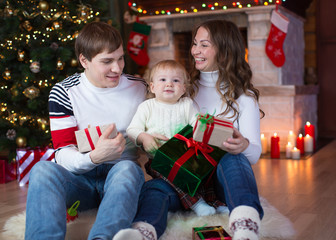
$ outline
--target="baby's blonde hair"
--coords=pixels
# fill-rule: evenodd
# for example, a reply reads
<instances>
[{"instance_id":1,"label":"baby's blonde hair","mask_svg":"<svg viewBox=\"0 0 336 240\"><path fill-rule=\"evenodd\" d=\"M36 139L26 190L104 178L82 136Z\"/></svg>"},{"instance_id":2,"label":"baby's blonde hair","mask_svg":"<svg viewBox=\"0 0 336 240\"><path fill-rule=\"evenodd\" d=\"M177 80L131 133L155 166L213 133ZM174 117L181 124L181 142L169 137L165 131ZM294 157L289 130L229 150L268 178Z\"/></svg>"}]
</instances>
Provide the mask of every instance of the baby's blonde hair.
<instances>
[{"instance_id":1,"label":"baby's blonde hair","mask_svg":"<svg viewBox=\"0 0 336 240\"><path fill-rule=\"evenodd\" d=\"M174 60L162 60L154 65L152 68L145 73L144 78L146 81L148 85L147 98L152 98L156 96L154 94L150 92L150 83L154 81L153 80L154 77L160 70L165 69L173 69L182 73L182 75L184 82L186 90L185 94L181 97L189 96L190 88L191 87L190 80L190 76L183 65Z\"/></svg>"}]
</instances>

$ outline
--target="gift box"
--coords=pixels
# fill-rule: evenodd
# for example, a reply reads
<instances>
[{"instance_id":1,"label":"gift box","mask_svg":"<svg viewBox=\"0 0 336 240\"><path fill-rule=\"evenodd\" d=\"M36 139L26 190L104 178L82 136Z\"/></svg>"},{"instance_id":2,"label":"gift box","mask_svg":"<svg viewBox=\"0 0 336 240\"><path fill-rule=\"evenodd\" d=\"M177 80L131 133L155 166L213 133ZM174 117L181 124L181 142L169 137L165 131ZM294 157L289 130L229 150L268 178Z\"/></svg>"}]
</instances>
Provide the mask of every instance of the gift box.
<instances>
[{"instance_id":1,"label":"gift box","mask_svg":"<svg viewBox=\"0 0 336 240\"><path fill-rule=\"evenodd\" d=\"M193 228L193 240L230 240L232 239L230 235L220 226L216 226L212 227L199 227Z\"/></svg>"},{"instance_id":2,"label":"gift box","mask_svg":"<svg viewBox=\"0 0 336 240\"><path fill-rule=\"evenodd\" d=\"M19 185L22 186L28 183L29 181L29 174L32 167L39 161L51 161L54 157L54 149L46 147L47 148L36 148L32 149L28 148L23 148L17 149L16 154L16 160L18 164L18 177Z\"/></svg>"},{"instance_id":3,"label":"gift box","mask_svg":"<svg viewBox=\"0 0 336 240\"><path fill-rule=\"evenodd\" d=\"M216 147L211 147L206 144L194 141L192 138L193 127L188 125L177 134L160 147L157 151L152 162L151 167L169 180L183 191L193 196L203 180L204 182L215 168L219 160L226 152Z\"/></svg>"},{"instance_id":4,"label":"gift box","mask_svg":"<svg viewBox=\"0 0 336 240\"><path fill-rule=\"evenodd\" d=\"M0 184L3 184L17 179L17 164L14 160L14 162L9 162L6 160L0 160Z\"/></svg>"},{"instance_id":5,"label":"gift box","mask_svg":"<svg viewBox=\"0 0 336 240\"><path fill-rule=\"evenodd\" d=\"M224 149L223 142L227 140L228 138L232 137L233 131L233 124L231 120L224 119L207 114L203 115L199 114L194 128L193 137L195 141L201 142Z\"/></svg>"},{"instance_id":6,"label":"gift box","mask_svg":"<svg viewBox=\"0 0 336 240\"><path fill-rule=\"evenodd\" d=\"M111 124L107 125L91 127L87 128L76 131L75 132L76 139L78 148L81 153L87 152L91 151L95 149L95 146L99 138L102 134L110 125ZM114 138L117 134L117 132L116 127L114 130L109 137L110 138Z\"/></svg>"}]
</instances>

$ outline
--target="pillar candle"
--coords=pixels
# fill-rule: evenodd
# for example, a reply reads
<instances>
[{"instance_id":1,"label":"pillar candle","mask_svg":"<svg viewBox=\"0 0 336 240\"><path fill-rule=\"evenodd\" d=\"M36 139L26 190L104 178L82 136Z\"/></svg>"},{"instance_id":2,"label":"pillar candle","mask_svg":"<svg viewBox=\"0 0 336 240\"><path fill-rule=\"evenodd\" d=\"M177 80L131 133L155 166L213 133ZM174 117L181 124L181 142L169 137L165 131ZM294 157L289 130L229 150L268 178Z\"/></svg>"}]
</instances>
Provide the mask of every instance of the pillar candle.
<instances>
[{"instance_id":1,"label":"pillar candle","mask_svg":"<svg viewBox=\"0 0 336 240\"><path fill-rule=\"evenodd\" d=\"M297 139L296 146L300 151L301 155L305 154L304 153L304 139L302 135L303 134L299 134L299 137Z\"/></svg>"},{"instance_id":2,"label":"pillar candle","mask_svg":"<svg viewBox=\"0 0 336 240\"><path fill-rule=\"evenodd\" d=\"M288 137L287 138L287 142L290 142L293 148L295 146L296 142L296 135L292 132L294 131L289 131Z\"/></svg>"},{"instance_id":3,"label":"pillar candle","mask_svg":"<svg viewBox=\"0 0 336 240\"><path fill-rule=\"evenodd\" d=\"M291 158L292 154L291 156L291 152L293 148L293 146L291 142L288 142L287 146L286 144L286 158Z\"/></svg>"},{"instance_id":4,"label":"pillar candle","mask_svg":"<svg viewBox=\"0 0 336 240\"><path fill-rule=\"evenodd\" d=\"M312 153L314 149L313 139L308 133L304 138L304 147L305 153Z\"/></svg>"},{"instance_id":5,"label":"pillar candle","mask_svg":"<svg viewBox=\"0 0 336 240\"><path fill-rule=\"evenodd\" d=\"M292 159L300 159L300 154L301 156L300 151L300 150L295 147L291 150L291 155Z\"/></svg>"},{"instance_id":6,"label":"pillar candle","mask_svg":"<svg viewBox=\"0 0 336 240\"><path fill-rule=\"evenodd\" d=\"M279 145L280 140L279 135L278 137L277 133L273 133L275 134L271 137L271 158L280 158L280 143Z\"/></svg>"},{"instance_id":7,"label":"pillar candle","mask_svg":"<svg viewBox=\"0 0 336 240\"><path fill-rule=\"evenodd\" d=\"M262 154L266 154L267 152L267 140L264 134L261 134L261 140L262 150Z\"/></svg>"},{"instance_id":8,"label":"pillar candle","mask_svg":"<svg viewBox=\"0 0 336 240\"><path fill-rule=\"evenodd\" d=\"M315 129L314 125L313 125L308 121L307 120L305 127L305 135L309 134L309 137L310 135L313 139L313 146L315 150Z\"/></svg>"}]
</instances>

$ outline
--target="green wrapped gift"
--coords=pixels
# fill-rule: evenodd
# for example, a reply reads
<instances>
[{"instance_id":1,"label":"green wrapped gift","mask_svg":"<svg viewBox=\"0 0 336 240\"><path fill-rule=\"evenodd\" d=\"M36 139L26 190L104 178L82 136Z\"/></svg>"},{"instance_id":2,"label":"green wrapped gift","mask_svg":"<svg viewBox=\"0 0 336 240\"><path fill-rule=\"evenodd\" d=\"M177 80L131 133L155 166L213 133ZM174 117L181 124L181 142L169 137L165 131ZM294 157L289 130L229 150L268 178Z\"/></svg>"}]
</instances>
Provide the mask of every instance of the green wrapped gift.
<instances>
[{"instance_id":1,"label":"green wrapped gift","mask_svg":"<svg viewBox=\"0 0 336 240\"><path fill-rule=\"evenodd\" d=\"M206 179L209 174L216 168L218 162L225 153L222 149L192 140L193 130L192 126L188 125L177 134L158 149L150 166L165 177L176 186L193 197L201 182Z\"/></svg>"},{"instance_id":2,"label":"green wrapped gift","mask_svg":"<svg viewBox=\"0 0 336 240\"><path fill-rule=\"evenodd\" d=\"M232 239L228 233L220 226L216 226L212 227L197 227L193 228L193 240L230 240Z\"/></svg>"}]
</instances>

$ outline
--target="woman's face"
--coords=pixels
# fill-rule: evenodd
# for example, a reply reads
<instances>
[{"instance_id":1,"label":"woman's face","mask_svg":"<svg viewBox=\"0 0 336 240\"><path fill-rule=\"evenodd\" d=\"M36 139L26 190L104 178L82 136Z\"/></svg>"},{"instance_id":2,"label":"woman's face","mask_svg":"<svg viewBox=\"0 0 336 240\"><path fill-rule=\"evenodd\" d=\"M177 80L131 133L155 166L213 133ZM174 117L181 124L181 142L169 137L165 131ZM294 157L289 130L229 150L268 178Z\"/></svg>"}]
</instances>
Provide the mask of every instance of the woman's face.
<instances>
[{"instance_id":1,"label":"woman's face","mask_svg":"<svg viewBox=\"0 0 336 240\"><path fill-rule=\"evenodd\" d=\"M208 32L205 28L201 27L197 30L197 32L193 41L193 44L191 49L191 53L195 61L195 68L199 70L199 71L208 72L218 70L218 67L216 61L216 55L217 51L213 43L211 42L209 33Z\"/></svg>"}]
</instances>

